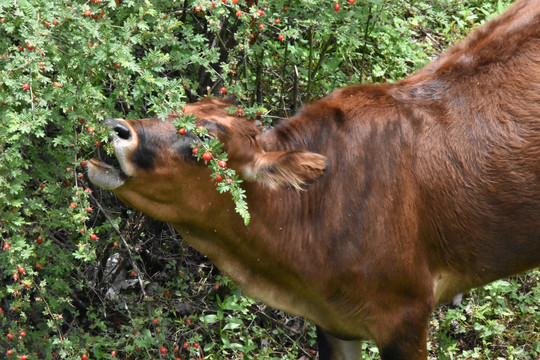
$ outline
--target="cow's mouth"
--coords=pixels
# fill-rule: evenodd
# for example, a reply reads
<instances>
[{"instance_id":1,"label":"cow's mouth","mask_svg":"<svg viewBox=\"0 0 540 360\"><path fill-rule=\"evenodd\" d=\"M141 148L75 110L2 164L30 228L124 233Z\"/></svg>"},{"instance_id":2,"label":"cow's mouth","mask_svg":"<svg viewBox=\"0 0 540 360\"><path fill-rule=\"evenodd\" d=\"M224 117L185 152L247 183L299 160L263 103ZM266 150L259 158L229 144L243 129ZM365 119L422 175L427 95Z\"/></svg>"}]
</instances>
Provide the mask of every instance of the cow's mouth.
<instances>
[{"instance_id":1,"label":"cow's mouth","mask_svg":"<svg viewBox=\"0 0 540 360\"><path fill-rule=\"evenodd\" d=\"M88 176L91 182L107 190L113 190L123 185L128 176L124 172L118 160L115 156L109 156L104 149L99 149L98 154L99 159L94 158L89 160L87 168Z\"/></svg>"}]
</instances>

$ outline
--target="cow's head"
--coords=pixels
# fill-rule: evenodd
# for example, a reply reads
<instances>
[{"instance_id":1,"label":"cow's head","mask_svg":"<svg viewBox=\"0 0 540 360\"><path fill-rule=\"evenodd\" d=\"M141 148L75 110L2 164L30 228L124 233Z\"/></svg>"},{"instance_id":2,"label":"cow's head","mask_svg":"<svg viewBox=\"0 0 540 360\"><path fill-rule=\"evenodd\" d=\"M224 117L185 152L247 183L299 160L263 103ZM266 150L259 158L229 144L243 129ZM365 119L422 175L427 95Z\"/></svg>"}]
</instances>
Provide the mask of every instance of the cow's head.
<instances>
[{"instance_id":1,"label":"cow's head","mask_svg":"<svg viewBox=\"0 0 540 360\"><path fill-rule=\"evenodd\" d=\"M88 167L88 174L91 181L97 185L113 191L128 204L159 219L173 221L179 208L189 208L209 196L217 196L209 177L209 169L192 155L192 144L196 139L193 134L179 135L173 125L174 116L165 121L154 119L131 120L113 119L106 120L114 133L112 141L115 158L90 160ZM295 149L287 151L265 151L257 139L262 130L254 121L231 114L225 109L233 105L230 101L206 98L196 103L186 105L185 114L195 114L197 125L205 126L211 137L217 137L224 145L224 149L229 155L228 166L236 170L245 180L264 184L269 188L290 187L299 189L324 174L327 165L325 157L302 149Z\"/></svg>"}]
</instances>

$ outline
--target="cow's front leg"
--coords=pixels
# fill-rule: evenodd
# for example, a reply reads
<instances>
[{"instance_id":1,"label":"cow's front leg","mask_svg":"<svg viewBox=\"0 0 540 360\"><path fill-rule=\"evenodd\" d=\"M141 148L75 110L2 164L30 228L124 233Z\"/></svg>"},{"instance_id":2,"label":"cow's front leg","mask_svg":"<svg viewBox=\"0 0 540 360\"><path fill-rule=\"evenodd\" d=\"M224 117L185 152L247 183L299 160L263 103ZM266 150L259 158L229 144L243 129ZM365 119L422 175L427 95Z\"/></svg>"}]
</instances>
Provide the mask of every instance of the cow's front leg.
<instances>
[{"instance_id":1,"label":"cow's front leg","mask_svg":"<svg viewBox=\"0 0 540 360\"><path fill-rule=\"evenodd\" d=\"M344 340L334 336L317 327L317 338L319 350L319 360L362 360L362 340Z\"/></svg>"},{"instance_id":2,"label":"cow's front leg","mask_svg":"<svg viewBox=\"0 0 540 360\"><path fill-rule=\"evenodd\" d=\"M376 342L379 348L380 355L382 360L426 360L427 356L426 344L427 334L427 319L425 326L420 326L420 322L413 326L414 321L409 325L396 330L388 329L388 333L392 333L393 336L389 337L384 343ZM362 360L362 346L363 340L344 340L326 332L317 327L317 336L319 351L319 360Z\"/></svg>"},{"instance_id":3,"label":"cow's front leg","mask_svg":"<svg viewBox=\"0 0 540 360\"><path fill-rule=\"evenodd\" d=\"M427 349L426 345L431 307L425 304L415 303L408 306L397 306L383 316L379 320L377 325L373 334L375 343L377 344L380 354L382 360L427 360Z\"/></svg>"}]
</instances>

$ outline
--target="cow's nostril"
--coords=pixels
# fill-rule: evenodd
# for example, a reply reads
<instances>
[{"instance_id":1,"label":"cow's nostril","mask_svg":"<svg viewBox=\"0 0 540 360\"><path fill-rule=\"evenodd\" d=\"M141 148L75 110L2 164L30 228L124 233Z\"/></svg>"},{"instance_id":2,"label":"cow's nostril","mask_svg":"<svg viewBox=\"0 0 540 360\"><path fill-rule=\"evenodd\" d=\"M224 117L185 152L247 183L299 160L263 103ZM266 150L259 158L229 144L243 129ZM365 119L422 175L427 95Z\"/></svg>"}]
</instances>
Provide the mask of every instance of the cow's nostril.
<instances>
[{"instance_id":1,"label":"cow's nostril","mask_svg":"<svg viewBox=\"0 0 540 360\"><path fill-rule=\"evenodd\" d=\"M113 131L115 131L119 138L126 140L129 140L131 136L131 133L128 127L123 124L115 124L113 128Z\"/></svg>"}]
</instances>

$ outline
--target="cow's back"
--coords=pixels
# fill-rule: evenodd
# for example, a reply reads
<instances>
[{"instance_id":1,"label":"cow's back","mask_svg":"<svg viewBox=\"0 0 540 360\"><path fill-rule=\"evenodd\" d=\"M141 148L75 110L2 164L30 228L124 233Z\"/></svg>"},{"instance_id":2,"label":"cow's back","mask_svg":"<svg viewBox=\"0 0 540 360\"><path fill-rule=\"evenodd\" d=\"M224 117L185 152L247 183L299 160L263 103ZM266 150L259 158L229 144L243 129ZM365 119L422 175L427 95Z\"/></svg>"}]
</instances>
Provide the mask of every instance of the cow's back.
<instances>
[{"instance_id":1,"label":"cow's back","mask_svg":"<svg viewBox=\"0 0 540 360\"><path fill-rule=\"evenodd\" d=\"M402 102L404 114L417 124L415 173L421 198L420 217L424 219L422 231L433 253L433 267L459 278L454 280L457 288L474 286L540 265L540 55L540 1L520 2L510 11L481 29L414 76L397 84L390 92Z\"/></svg>"}]
</instances>

